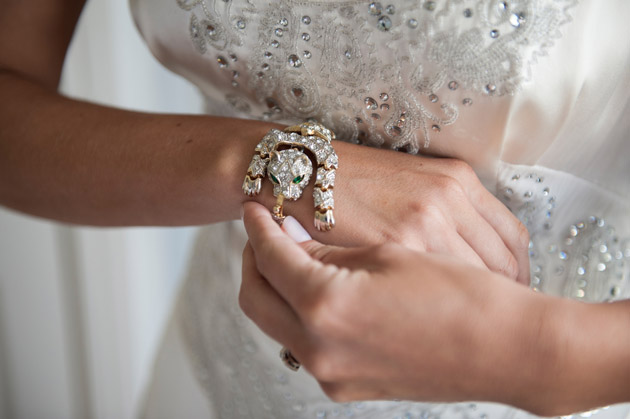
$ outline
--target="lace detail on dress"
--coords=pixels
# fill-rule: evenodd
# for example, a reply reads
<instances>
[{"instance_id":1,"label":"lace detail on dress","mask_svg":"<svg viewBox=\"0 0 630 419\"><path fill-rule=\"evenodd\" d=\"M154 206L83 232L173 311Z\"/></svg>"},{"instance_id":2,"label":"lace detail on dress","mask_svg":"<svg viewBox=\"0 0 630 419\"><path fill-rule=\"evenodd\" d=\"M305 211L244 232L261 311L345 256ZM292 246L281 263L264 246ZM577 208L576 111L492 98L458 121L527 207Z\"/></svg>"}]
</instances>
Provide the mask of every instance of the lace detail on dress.
<instances>
[{"instance_id":1,"label":"lace detail on dress","mask_svg":"<svg viewBox=\"0 0 630 419\"><path fill-rule=\"evenodd\" d=\"M415 153L455 122L460 114L477 99L515 94L529 77L532 67L561 35L559 28L571 20L568 11L578 0L517 0L509 2L493 0L394 1L385 8L378 2L339 1L315 2L280 0L272 3L247 0L175 0L181 8L190 12L190 35L195 49L213 60L224 72L225 77L216 80L217 88L224 90L226 102L250 117L272 120L293 121L312 117L331 127L343 140L377 146L386 146ZM246 63L237 62L242 50L248 58Z\"/></svg>"}]
</instances>

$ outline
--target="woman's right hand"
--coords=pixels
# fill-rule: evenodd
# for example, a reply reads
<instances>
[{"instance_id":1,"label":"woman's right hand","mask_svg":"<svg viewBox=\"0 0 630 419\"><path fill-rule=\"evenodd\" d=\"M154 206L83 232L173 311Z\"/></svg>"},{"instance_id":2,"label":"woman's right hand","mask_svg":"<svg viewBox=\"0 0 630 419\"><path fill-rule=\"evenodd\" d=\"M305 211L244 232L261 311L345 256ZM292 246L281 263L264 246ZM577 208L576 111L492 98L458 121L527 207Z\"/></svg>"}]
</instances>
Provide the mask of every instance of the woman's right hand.
<instances>
[{"instance_id":1,"label":"woman's right hand","mask_svg":"<svg viewBox=\"0 0 630 419\"><path fill-rule=\"evenodd\" d=\"M483 186L470 166L459 160L417 156L337 142L334 145L340 160L334 189L336 226L330 232L317 232L313 226L313 205L308 188L303 198L294 203L285 203L285 213L299 219L313 237L321 242L346 246L368 245L394 242L415 250L453 255L463 260L515 279L525 284L529 283L528 245L529 241L527 230L514 215ZM271 196L270 186L263 186L262 196Z\"/></svg>"}]
</instances>

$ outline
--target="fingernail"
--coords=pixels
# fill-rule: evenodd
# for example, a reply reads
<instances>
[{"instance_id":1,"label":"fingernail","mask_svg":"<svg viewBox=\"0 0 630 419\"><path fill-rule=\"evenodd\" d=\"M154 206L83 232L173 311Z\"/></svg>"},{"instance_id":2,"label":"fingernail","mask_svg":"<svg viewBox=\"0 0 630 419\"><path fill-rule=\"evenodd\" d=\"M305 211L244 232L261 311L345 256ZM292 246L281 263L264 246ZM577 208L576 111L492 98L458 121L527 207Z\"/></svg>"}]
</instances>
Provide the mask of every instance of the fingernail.
<instances>
[{"instance_id":1,"label":"fingernail","mask_svg":"<svg viewBox=\"0 0 630 419\"><path fill-rule=\"evenodd\" d=\"M283 224L283 228L288 235L297 242L299 243L313 239L310 235L294 217L289 216L285 218Z\"/></svg>"}]
</instances>

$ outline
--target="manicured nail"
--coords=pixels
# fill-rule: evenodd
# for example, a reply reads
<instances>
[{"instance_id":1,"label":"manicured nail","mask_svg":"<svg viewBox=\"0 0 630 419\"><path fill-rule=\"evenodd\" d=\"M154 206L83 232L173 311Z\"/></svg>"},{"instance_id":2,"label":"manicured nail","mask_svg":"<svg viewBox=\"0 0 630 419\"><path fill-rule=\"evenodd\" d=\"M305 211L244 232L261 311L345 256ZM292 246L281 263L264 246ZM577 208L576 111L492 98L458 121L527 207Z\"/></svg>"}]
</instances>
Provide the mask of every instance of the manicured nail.
<instances>
[{"instance_id":1,"label":"manicured nail","mask_svg":"<svg viewBox=\"0 0 630 419\"><path fill-rule=\"evenodd\" d=\"M310 235L294 217L290 216L285 218L282 226L286 233L298 243L304 242L313 239Z\"/></svg>"}]
</instances>

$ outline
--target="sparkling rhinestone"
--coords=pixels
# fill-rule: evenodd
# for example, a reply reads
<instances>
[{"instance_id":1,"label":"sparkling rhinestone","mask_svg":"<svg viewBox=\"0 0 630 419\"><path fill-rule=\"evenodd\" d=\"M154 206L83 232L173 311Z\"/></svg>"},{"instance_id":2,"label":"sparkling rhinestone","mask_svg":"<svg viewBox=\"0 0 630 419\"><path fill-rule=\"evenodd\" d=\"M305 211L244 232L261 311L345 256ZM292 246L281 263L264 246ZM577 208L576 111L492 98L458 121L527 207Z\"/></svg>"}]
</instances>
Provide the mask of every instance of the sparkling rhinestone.
<instances>
[{"instance_id":1,"label":"sparkling rhinestone","mask_svg":"<svg viewBox=\"0 0 630 419\"><path fill-rule=\"evenodd\" d=\"M448 88L451 90L456 90L459 86L458 82L456 81L452 81L448 83Z\"/></svg>"},{"instance_id":2,"label":"sparkling rhinestone","mask_svg":"<svg viewBox=\"0 0 630 419\"><path fill-rule=\"evenodd\" d=\"M229 54L230 59L235 62L238 60L236 55L234 54Z\"/></svg>"},{"instance_id":3,"label":"sparkling rhinestone","mask_svg":"<svg viewBox=\"0 0 630 419\"><path fill-rule=\"evenodd\" d=\"M436 7L436 5L435 1L428 1L424 3L424 8L429 11L434 11Z\"/></svg>"},{"instance_id":4,"label":"sparkling rhinestone","mask_svg":"<svg viewBox=\"0 0 630 419\"><path fill-rule=\"evenodd\" d=\"M400 136L402 133L402 129L398 126L394 125L394 126L389 127L389 134L393 136Z\"/></svg>"},{"instance_id":5,"label":"sparkling rhinestone","mask_svg":"<svg viewBox=\"0 0 630 419\"><path fill-rule=\"evenodd\" d=\"M303 96L303 90L300 88L295 87L297 88L292 88L292 93L295 97L299 98Z\"/></svg>"},{"instance_id":6,"label":"sparkling rhinestone","mask_svg":"<svg viewBox=\"0 0 630 419\"><path fill-rule=\"evenodd\" d=\"M515 181L520 179L520 174L514 174L511 179L511 180Z\"/></svg>"},{"instance_id":7,"label":"sparkling rhinestone","mask_svg":"<svg viewBox=\"0 0 630 419\"><path fill-rule=\"evenodd\" d=\"M608 253L606 253L602 255L602 260L607 263L611 261L612 261L612 254Z\"/></svg>"},{"instance_id":8,"label":"sparkling rhinestone","mask_svg":"<svg viewBox=\"0 0 630 419\"><path fill-rule=\"evenodd\" d=\"M431 94L430 96L429 94L429 99L432 103L436 103L439 99L437 95L433 94Z\"/></svg>"},{"instance_id":9,"label":"sparkling rhinestone","mask_svg":"<svg viewBox=\"0 0 630 419\"><path fill-rule=\"evenodd\" d=\"M285 18L281 18L279 22L281 25L286 27L288 24L288 20Z\"/></svg>"},{"instance_id":10,"label":"sparkling rhinestone","mask_svg":"<svg viewBox=\"0 0 630 419\"><path fill-rule=\"evenodd\" d=\"M310 39L310 34L306 33L302 33L301 38L302 36L302 40L307 41L311 40Z\"/></svg>"},{"instance_id":11,"label":"sparkling rhinestone","mask_svg":"<svg viewBox=\"0 0 630 419\"><path fill-rule=\"evenodd\" d=\"M364 100L365 105L368 110L377 110L378 108L378 106L377 101L370 97L366 97Z\"/></svg>"},{"instance_id":12,"label":"sparkling rhinestone","mask_svg":"<svg viewBox=\"0 0 630 419\"><path fill-rule=\"evenodd\" d=\"M370 14L375 15L380 15L382 11L382 6L380 2L373 2L369 4L368 9Z\"/></svg>"},{"instance_id":13,"label":"sparkling rhinestone","mask_svg":"<svg viewBox=\"0 0 630 419\"><path fill-rule=\"evenodd\" d=\"M221 56L218 56L217 58L217 62L220 68L226 68L228 65L228 63L225 57Z\"/></svg>"},{"instance_id":14,"label":"sparkling rhinestone","mask_svg":"<svg viewBox=\"0 0 630 419\"><path fill-rule=\"evenodd\" d=\"M392 26L392 23L390 18L386 16L381 16L378 20L377 26L380 30L384 31L388 31Z\"/></svg>"},{"instance_id":15,"label":"sparkling rhinestone","mask_svg":"<svg viewBox=\"0 0 630 419\"><path fill-rule=\"evenodd\" d=\"M277 40L273 40L271 43L271 46L275 48L278 48L279 46L279 42Z\"/></svg>"},{"instance_id":16,"label":"sparkling rhinestone","mask_svg":"<svg viewBox=\"0 0 630 419\"><path fill-rule=\"evenodd\" d=\"M508 3L506 2L500 2L498 5L499 9L502 11L507 10L508 8Z\"/></svg>"},{"instance_id":17,"label":"sparkling rhinestone","mask_svg":"<svg viewBox=\"0 0 630 419\"><path fill-rule=\"evenodd\" d=\"M412 18L407 21L407 23L408 27L414 29L418 27L418 21L416 19Z\"/></svg>"},{"instance_id":18,"label":"sparkling rhinestone","mask_svg":"<svg viewBox=\"0 0 630 419\"><path fill-rule=\"evenodd\" d=\"M533 192L531 191L527 191L522 195L526 198L531 198L533 196Z\"/></svg>"},{"instance_id":19,"label":"sparkling rhinestone","mask_svg":"<svg viewBox=\"0 0 630 419\"><path fill-rule=\"evenodd\" d=\"M306 50L303 52L303 56L308 59L311 58L312 55L310 51Z\"/></svg>"},{"instance_id":20,"label":"sparkling rhinestone","mask_svg":"<svg viewBox=\"0 0 630 419\"><path fill-rule=\"evenodd\" d=\"M236 23L236 27L241 30L246 28L246 22L243 20L238 19Z\"/></svg>"},{"instance_id":21,"label":"sparkling rhinestone","mask_svg":"<svg viewBox=\"0 0 630 419\"><path fill-rule=\"evenodd\" d=\"M511 195L513 194L513 190L512 188L509 188L505 189L505 194L507 195Z\"/></svg>"},{"instance_id":22,"label":"sparkling rhinestone","mask_svg":"<svg viewBox=\"0 0 630 419\"><path fill-rule=\"evenodd\" d=\"M273 56L271 52L267 51L264 53L264 57L268 59L269 59Z\"/></svg>"},{"instance_id":23,"label":"sparkling rhinestone","mask_svg":"<svg viewBox=\"0 0 630 419\"><path fill-rule=\"evenodd\" d=\"M235 70L234 72L233 70L232 77L235 79L239 77L240 76L239 72Z\"/></svg>"},{"instance_id":24,"label":"sparkling rhinestone","mask_svg":"<svg viewBox=\"0 0 630 419\"><path fill-rule=\"evenodd\" d=\"M263 72L259 72L256 74L258 78L260 78L264 77L264 73Z\"/></svg>"},{"instance_id":25,"label":"sparkling rhinestone","mask_svg":"<svg viewBox=\"0 0 630 419\"><path fill-rule=\"evenodd\" d=\"M578 235L578 228L574 225L570 227L569 232L570 236L575 237Z\"/></svg>"},{"instance_id":26,"label":"sparkling rhinestone","mask_svg":"<svg viewBox=\"0 0 630 419\"><path fill-rule=\"evenodd\" d=\"M440 132L441 130L440 126L438 125L433 125L432 128L433 131L436 132Z\"/></svg>"},{"instance_id":27,"label":"sparkling rhinestone","mask_svg":"<svg viewBox=\"0 0 630 419\"><path fill-rule=\"evenodd\" d=\"M358 125L359 124L363 123L363 120L361 118L357 117L356 116L355 121Z\"/></svg>"},{"instance_id":28,"label":"sparkling rhinestone","mask_svg":"<svg viewBox=\"0 0 630 419\"><path fill-rule=\"evenodd\" d=\"M472 17L473 13L471 9L470 8L466 8L463 12L464 17L468 18Z\"/></svg>"},{"instance_id":29,"label":"sparkling rhinestone","mask_svg":"<svg viewBox=\"0 0 630 419\"><path fill-rule=\"evenodd\" d=\"M464 98L462 101L463 105L467 106L471 106L473 102L474 101L470 98Z\"/></svg>"},{"instance_id":30,"label":"sparkling rhinestone","mask_svg":"<svg viewBox=\"0 0 630 419\"><path fill-rule=\"evenodd\" d=\"M389 110L390 106L387 104L381 104L380 107L380 109L385 111Z\"/></svg>"},{"instance_id":31,"label":"sparkling rhinestone","mask_svg":"<svg viewBox=\"0 0 630 419\"><path fill-rule=\"evenodd\" d=\"M215 28L213 25L208 24L206 27L206 35L210 37L211 37L216 33L216 29Z\"/></svg>"},{"instance_id":32,"label":"sparkling rhinestone","mask_svg":"<svg viewBox=\"0 0 630 419\"><path fill-rule=\"evenodd\" d=\"M566 252L562 251L561 250L558 254L559 259L564 260L566 260L568 258L568 254Z\"/></svg>"},{"instance_id":33,"label":"sparkling rhinestone","mask_svg":"<svg viewBox=\"0 0 630 419\"><path fill-rule=\"evenodd\" d=\"M266 71L269 70L270 66L269 64L265 63L262 65L262 69Z\"/></svg>"},{"instance_id":34,"label":"sparkling rhinestone","mask_svg":"<svg viewBox=\"0 0 630 419\"><path fill-rule=\"evenodd\" d=\"M620 292L620 288L617 286L615 286L611 288L610 293L612 297L616 297L619 293Z\"/></svg>"},{"instance_id":35,"label":"sparkling rhinestone","mask_svg":"<svg viewBox=\"0 0 630 419\"><path fill-rule=\"evenodd\" d=\"M276 28L274 32L277 37L282 37L283 35L283 30L280 28Z\"/></svg>"},{"instance_id":36,"label":"sparkling rhinestone","mask_svg":"<svg viewBox=\"0 0 630 419\"><path fill-rule=\"evenodd\" d=\"M492 84L487 84L484 88L484 89L486 93L491 95L495 93L496 91L496 85Z\"/></svg>"},{"instance_id":37,"label":"sparkling rhinestone","mask_svg":"<svg viewBox=\"0 0 630 419\"><path fill-rule=\"evenodd\" d=\"M490 37L494 39L498 38L500 34L499 30L498 29L494 29L490 31Z\"/></svg>"},{"instance_id":38,"label":"sparkling rhinestone","mask_svg":"<svg viewBox=\"0 0 630 419\"><path fill-rule=\"evenodd\" d=\"M543 195L546 196L549 194L550 190L548 187L545 187L543 190Z\"/></svg>"},{"instance_id":39,"label":"sparkling rhinestone","mask_svg":"<svg viewBox=\"0 0 630 419\"><path fill-rule=\"evenodd\" d=\"M386 93L381 93L379 96L380 99L384 102L388 101L389 97L390 96Z\"/></svg>"},{"instance_id":40,"label":"sparkling rhinestone","mask_svg":"<svg viewBox=\"0 0 630 419\"><path fill-rule=\"evenodd\" d=\"M608 247L604 244L603 244L599 246L599 252L602 253L606 253L608 251Z\"/></svg>"},{"instance_id":41,"label":"sparkling rhinestone","mask_svg":"<svg viewBox=\"0 0 630 419\"><path fill-rule=\"evenodd\" d=\"M606 265L603 263L598 263L597 268L598 271L601 272L605 271L606 269Z\"/></svg>"},{"instance_id":42,"label":"sparkling rhinestone","mask_svg":"<svg viewBox=\"0 0 630 419\"><path fill-rule=\"evenodd\" d=\"M372 113L371 116L371 118L375 120L379 120L381 117L380 115L376 113Z\"/></svg>"},{"instance_id":43,"label":"sparkling rhinestone","mask_svg":"<svg viewBox=\"0 0 630 419\"><path fill-rule=\"evenodd\" d=\"M239 85L237 81L233 80L231 83L233 87L238 87L238 85Z\"/></svg>"},{"instance_id":44,"label":"sparkling rhinestone","mask_svg":"<svg viewBox=\"0 0 630 419\"><path fill-rule=\"evenodd\" d=\"M577 298L584 298L585 294L585 291L582 289L578 289L575 294Z\"/></svg>"},{"instance_id":45,"label":"sparkling rhinestone","mask_svg":"<svg viewBox=\"0 0 630 419\"><path fill-rule=\"evenodd\" d=\"M584 267L578 267L577 270L578 275L582 276L582 275L586 274L584 273L586 272Z\"/></svg>"},{"instance_id":46,"label":"sparkling rhinestone","mask_svg":"<svg viewBox=\"0 0 630 419\"><path fill-rule=\"evenodd\" d=\"M302 23L306 25L309 25L311 22L311 18L308 16L306 15L302 17Z\"/></svg>"},{"instance_id":47,"label":"sparkling rhinestone","mask_svg":"<svg viewBox=\"0 0 630 419\"><path fill-rule=\"evenodd\" d=\"M352 54L350 50L346 50L344 53L344 55L347 59L351 59L352 58Z\"/></svg>"},{"instance_id":48,"label":"sparkling rhinestone","mask_svg":"<svg viewBox=\"0 0 630 419\"><path fill-rule=\"evenodd\" d=\"M521 25L519 17L517 14L512 14L509 19L510 24L514 27L517 28Z\"/></svg>"},{"instance_id":49,"label":"sparkling rhinestone","mask_svg":"<svg viewBox=\"0 0 630 419\"><path fill-rule=\"evenodd\" d=\"M386 6L386 12L391 15L395 13L395 6L390 4L391 5Z\"/></svg>"}]
</instances>

